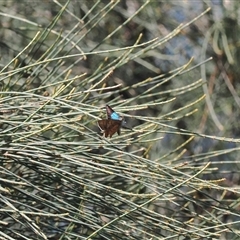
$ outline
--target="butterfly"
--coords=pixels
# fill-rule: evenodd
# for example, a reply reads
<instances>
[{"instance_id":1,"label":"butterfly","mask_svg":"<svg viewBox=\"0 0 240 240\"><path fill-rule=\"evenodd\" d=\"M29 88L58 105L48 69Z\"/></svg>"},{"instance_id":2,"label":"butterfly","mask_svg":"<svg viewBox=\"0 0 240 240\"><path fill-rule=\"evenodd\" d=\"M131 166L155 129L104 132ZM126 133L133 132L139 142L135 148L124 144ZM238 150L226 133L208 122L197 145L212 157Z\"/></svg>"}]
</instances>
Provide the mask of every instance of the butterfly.
<instances>
[{"instance_id":1,"label":"butterfly","mask_svg":"<svg viewBox=\"0 0 240 240\"><path fill-rule=\"evenodd\" d=\"M121 117L108 105L106 105L106 107L107 119L103 119L98 121L98 126L101 131L104 132L104 136L107 137L109 136L111 138L117 131L118 135L120 135L120 131L121 127L125 124L125 120Z\"/></svg>"}]
</instances>

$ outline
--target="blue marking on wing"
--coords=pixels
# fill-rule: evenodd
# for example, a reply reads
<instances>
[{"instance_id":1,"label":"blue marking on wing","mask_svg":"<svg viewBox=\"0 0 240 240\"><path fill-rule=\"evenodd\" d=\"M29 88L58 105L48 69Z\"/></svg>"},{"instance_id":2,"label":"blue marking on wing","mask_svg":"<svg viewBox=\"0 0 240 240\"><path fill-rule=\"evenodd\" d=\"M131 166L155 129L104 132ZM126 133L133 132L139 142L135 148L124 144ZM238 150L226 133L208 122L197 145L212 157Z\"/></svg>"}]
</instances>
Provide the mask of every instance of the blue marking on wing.
<instances>
[{"instance_id":1,"label":"blue marking on wing","mask_svg":"<svg viewBox=\"0 0 240 240\"><path fill-rule=\"evenodd\" d=\"M113 112L110 116L112 120L121 120L120 116L115 112Z\"/></svg>"}]
</instances>

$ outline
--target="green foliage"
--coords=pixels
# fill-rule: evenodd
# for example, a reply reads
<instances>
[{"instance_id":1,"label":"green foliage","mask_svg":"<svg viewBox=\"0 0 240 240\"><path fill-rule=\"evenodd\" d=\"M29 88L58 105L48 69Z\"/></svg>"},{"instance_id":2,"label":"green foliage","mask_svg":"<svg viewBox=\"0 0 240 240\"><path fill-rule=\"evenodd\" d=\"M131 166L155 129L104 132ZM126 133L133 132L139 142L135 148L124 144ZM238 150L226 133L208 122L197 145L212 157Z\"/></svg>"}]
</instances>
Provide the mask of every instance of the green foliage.
<instances>
[{"instance_id":1,"label":"green foliage","mask_svg":"<svg viewBox=\"0 0 240 240\"><path fill-rule=\"evenodd\" d=\"M207 21L208 8L179 25L174 19L166 20L174 3L159 3L152 1L69 1L64 5L56 1L42 4L38 2L18 1L2 4L0 19L2 26L0 89L0 147L1 155L0 198L1 208L0 223L3 230L0 234L5 239L180 239L239 239L238 187L239 161L238 134L231 134L239 126L230 127L230 123L238 116L229 106L233 101L231 95L227 95L225 86L211 96L211 85L201 73L211 72L216 64L208 58L207 44L192 46L202 57L194 58L178 44L189 40L189 26L195 26L203 20ZM123 129L121 136L115 135L111 139L102 137L97 127L97 121L106 115L104 107L108 103L118 113L126 118L129 129ZM222 106L223 99L217 98L220 91L228 96L228 104ZM213 33L212 29L202 41L208 41Z\"/></svg>"}]
</instances>

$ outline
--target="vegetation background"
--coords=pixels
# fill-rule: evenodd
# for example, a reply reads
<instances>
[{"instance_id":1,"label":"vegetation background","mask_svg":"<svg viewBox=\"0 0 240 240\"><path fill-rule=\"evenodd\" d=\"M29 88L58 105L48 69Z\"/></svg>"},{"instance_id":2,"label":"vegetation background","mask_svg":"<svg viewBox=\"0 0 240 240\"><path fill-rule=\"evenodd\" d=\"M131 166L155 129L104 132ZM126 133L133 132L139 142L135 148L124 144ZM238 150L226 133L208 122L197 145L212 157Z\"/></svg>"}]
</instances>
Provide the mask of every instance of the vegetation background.
<instances>
[{"instance_id":1,"label":"vegetation background","mask_svg":"<svg viewBox=\"0 0 240 240\"><path fill-rule=\"evenodd\" d=\"M239 163L239 106L239 55L239 1L180 1L94 0L44 1L0 1L0 88L0 152L0 239L180 239L239 239L240 233L239 192ZM110 139L102 137L97 127L97 120L106 118L105 104L110 105L115 111L125 118L130 129L123 129L121 136L115 135Z\"/></svg>"}]
</instances>

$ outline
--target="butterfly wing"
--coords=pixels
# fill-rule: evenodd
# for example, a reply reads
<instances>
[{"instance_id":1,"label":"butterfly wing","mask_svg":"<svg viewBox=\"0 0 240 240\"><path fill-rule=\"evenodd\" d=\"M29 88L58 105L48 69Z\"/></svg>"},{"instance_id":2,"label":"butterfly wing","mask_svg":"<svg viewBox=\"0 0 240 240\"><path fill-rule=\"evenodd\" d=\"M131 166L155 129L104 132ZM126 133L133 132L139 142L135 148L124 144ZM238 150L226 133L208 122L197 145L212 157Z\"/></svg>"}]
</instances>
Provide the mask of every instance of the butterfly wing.
<instances>
[{"instance_id":1,"label":"butterfly wing","mask_svg":"<svg viewBox=\"0 0 240 240\"><path fill-rule=\"evenodd\" d=\"M110 136L110 138L117 132L119 135L120 133L121 121L117 120L107 119L103 119L98 121L98 125L101 131L103 131L105 136L106 137Z\"/></svg>"},{"instance_id":2,"label":"butterfly wing","mask_svg":"<svg viewBox=\"0 0 240 240\"><path fill-rule=\"evenodd\" d=\"M111 138L117 131L118 135L120 135L121 121L117 120L110 120L109 123L109 130L108 130L110 138Z\"/></svg>"},{"instance_id":3,"label":"butterfly wing","mask_svg":"<svg viewBox=\"0 0 240 240\"><path fill-rule=\"evenodd\" d=\"M98 120L98 126L101 131L105 131L105 130L107 127L107 123L108 119L101 119L103 120Z\"/></svg>"},{"instance_id":4,"label":"butterfly wing","mask_svg":"<svg viewBox=\"0 0 240 240\"><path fill-rule=\"evenodd\" d=\"M108 105L106 105L107 118L109 119L116 120L121 120L121 117Z\"/></svg>"},{"instance_id":5,"label":"butterfly wing","mask_svg":"<svg viewBox=\"0 0 240 240\"><path fill-rule=\"evenodd\" d=\"M98 121L98 126L102 133L103 131L104 134L106 138L109 134L108 127L109 123L108 125L108 119L103 119Z\"/></svg>"},{"instance_id":6,"label":"butterfly wing","mask_svg":"<svg viewBox=\"0 0 240 240\"><path fill-rule=\"evenodd\" d=\"M120 126L117 132L118 134L119 136L121 132L121 130Z\"/></svg>"}]
</instances>

